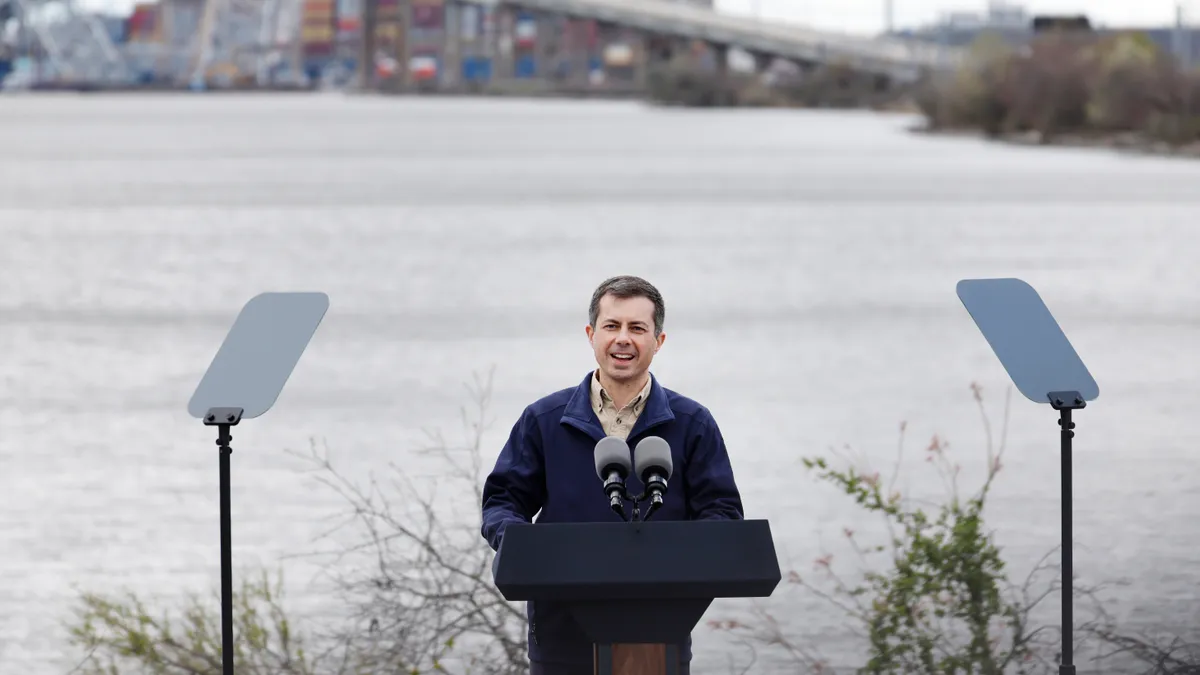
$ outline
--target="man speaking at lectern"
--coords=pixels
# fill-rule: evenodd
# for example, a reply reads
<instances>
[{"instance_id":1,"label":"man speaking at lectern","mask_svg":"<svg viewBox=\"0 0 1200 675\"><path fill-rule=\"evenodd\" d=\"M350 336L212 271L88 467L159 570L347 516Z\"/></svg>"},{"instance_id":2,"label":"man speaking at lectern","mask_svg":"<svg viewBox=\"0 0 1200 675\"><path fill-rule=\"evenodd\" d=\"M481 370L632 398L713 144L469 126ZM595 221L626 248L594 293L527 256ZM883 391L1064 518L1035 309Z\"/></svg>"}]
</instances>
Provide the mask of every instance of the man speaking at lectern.
<instances>
[{"instance_id":1,"label":"man speaking at lectern","mask_svg":"<svg viewBox=\"0 0 1200 675\"><path fill-rule=\"evenodd\" d=\"M662 507L654 513L653 520L744 519L743 507L722 435L712 415L704 406L661 385L648 369L664 341L664 302L657 288L639 277L623 276L605 280L592 295L586 332L598 366L577 385L549 394L524 408L484 485L482 496L482 534L494 551L499 549L506 524L518 522L556 523L621 521L603 491L594 464L594 447L605 436L620 436L632 448L644 437L657 436L669 443L674 467ZM529 602L527 611L531 675L590 675L593 671L593 645L566 608L553 604ZM680 675L688 675L691 654L690 643L679 646Z\"/></svg>"}]
</instances>

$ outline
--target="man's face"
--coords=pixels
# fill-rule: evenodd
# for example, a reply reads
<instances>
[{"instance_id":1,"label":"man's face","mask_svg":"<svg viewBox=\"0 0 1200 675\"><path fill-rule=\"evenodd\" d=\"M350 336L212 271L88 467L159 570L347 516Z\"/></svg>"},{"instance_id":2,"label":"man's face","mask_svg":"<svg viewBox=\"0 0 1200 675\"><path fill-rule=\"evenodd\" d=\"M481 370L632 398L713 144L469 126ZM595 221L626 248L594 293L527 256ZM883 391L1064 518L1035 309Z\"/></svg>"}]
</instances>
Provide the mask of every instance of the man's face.
<instances>
[{"instance_id":1,"label":"man's face","mask_svg":"<svg viewBox=\"0 0 1200 675\"><path fill-rule=\"evenodd\" d=\"M654 355L665 339L665 333L654 336L654 303L646 297L618 298L610 294L601 298L595 328L589 325L586 332L594 351L596 360L603 373L612 380L618 382L637 381L648 371Z\"/></svg>"}]
</instances>

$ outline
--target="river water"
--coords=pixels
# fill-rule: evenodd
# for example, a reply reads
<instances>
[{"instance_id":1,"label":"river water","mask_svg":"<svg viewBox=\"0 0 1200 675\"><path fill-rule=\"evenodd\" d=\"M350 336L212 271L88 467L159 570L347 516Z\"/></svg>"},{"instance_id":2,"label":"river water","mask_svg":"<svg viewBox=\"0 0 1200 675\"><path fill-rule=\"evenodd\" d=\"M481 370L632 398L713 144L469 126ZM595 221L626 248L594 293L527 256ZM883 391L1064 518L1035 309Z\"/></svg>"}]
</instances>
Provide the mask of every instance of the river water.
<instances>
[{"instance_id":1,"label":"river water","mask_svg":"<svg viewBox=\"0 0 1200 675\"><path fill-rule=\"evenodd\" d=\"M212 431L186 415L186 402L242 303L264 290L323 290L332 298L329 313L273 411L234 430L234 561L239 573L308 550L343 502L302 475L288 450L325 438L340 467L357 476L409 461L424 428L456 433L472 374L495 369L485 456L490 463L522 407L543 393L577 383L593 364L583 330L591 289L611 274L644 274L666 295L668 340L653 366L661 381L709 406L726 436L750 518L770 518L783 564L807 576L826 551L839 571L853 573L842 530L879 542L879 521L803 470L799 458L849 446L886 471L894 465L901 422L908 438L897 487L914 496L937 496L942 484L922 451L934 434L948 441L964 493L977 485L986 462L985 435L969 385L978 382L997 437L1009 381L954 293L962 277L1019 276L1037 287L1101 386L1101 397L1076 415L1076 566L1082 582L1110 584L1109 607L1128 627L1184 630L1200 623L1200 432L1189 418L1200 405L1200 163L1076 150L1030 149L907 134L912 118L861 113L652 110L633 104L277 96L7 96L0 113L0 674L60 675L79 661L63 630L80 591L132 591L170 603L218 584L217 473ZM1059 542L1057 415L1012 393L1004 466L990 499L989 522L1017 580ZM831 605L798 588L783 586L767 604L797 641L844 667L863 649ZM746 656L727 636L698 628L695 673L723 673ZM290 597L315 603L305 563L287 563ZM746 603L717 601L705 620L744 615ZM1045 620L1056 626L1057 596L1050 597Z\"/></svg>"}]
</instances>

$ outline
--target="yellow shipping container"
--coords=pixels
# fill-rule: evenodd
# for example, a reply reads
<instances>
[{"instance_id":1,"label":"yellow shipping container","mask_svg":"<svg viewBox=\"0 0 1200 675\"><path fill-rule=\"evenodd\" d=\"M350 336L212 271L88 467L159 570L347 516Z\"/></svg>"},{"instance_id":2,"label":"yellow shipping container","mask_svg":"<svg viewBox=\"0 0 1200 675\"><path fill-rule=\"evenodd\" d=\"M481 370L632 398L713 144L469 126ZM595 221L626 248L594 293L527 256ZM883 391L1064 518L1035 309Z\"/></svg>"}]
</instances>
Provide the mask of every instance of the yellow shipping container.
<instances>
[{"instance_id":1,"label":"yellow shipping container","mask_svg":"<svg viewBox=\"0 0 1200 675\"><path fill-rule=\"evenodd\" d=\"M302 27L301 38L302 42L309 43L320 43L333 42L335 37L335 31L333 25L312 25Z\"/></svg>"}]
</instances>

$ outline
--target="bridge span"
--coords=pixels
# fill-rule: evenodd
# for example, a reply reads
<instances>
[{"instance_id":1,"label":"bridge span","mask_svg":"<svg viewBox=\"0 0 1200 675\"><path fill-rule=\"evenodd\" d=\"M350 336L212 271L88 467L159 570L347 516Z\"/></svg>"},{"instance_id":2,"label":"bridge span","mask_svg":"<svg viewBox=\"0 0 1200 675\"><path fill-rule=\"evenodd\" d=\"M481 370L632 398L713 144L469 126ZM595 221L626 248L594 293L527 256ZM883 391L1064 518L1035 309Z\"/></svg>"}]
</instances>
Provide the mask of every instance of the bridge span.
<instances>
[{"instance_id":1,"label":"bridge span","mask_svg":"<svg viewBox=\"0 0 1200 675\"><path fill-rule=\"evenodd\" d=\"M730 15L692 4L647 0L493 0L490 4L590 20L597 20L665 37L701 41L727 48L738 48L759 57L784 59L804 64L844 63L859 71L880 74L900 81L917 79L923 71L952 69L960 62L964 49L953 47L942 47L928 42L886 37L874 38L817 30L798 25Z\"/></svg>"}]
</instances>

